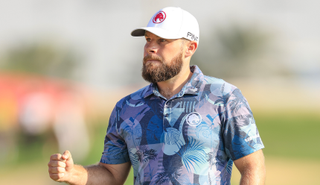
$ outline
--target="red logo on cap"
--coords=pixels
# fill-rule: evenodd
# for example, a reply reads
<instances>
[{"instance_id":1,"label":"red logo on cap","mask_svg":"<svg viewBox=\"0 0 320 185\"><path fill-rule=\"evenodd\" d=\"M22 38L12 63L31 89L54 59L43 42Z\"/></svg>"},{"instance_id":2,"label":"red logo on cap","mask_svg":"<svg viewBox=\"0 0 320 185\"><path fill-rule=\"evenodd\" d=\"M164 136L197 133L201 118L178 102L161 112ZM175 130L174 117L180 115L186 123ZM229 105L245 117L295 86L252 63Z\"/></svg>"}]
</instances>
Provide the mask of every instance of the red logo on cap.
<instances>
[{"instance_id":1,"label":"red logo on cap","mask_svg":"<svg viewBox=\"0 0 320 185\"><path fill-rule=\"evenodd\" d=\"M162 11L161 11L157 13L152 20L153 23L158 24L163 22L166 18L166 13Z\"/></svg>"}]
</instances>

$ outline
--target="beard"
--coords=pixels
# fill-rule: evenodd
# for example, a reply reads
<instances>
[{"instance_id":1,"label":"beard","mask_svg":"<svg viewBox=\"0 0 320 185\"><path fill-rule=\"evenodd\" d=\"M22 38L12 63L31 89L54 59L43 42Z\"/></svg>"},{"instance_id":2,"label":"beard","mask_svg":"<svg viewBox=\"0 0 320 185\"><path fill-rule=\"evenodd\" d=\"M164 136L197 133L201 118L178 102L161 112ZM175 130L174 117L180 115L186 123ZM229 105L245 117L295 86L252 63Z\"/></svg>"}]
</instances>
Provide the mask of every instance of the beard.
<instances>
[{"instance_id":1,"label":"beard","mask_svg":"<svg viewBox=\"0 0 320 185\"><path fill-rule=\"evenodd\" d=\"M147 81L151 83L155 83L169 80L175 76L181 71L183 62L182 59L182 52L180 52L177 56L172 59L171 62L164 62L162 58L158 56L146 55L143 59L142 77ZM160 66L159 64L155 64L152 62L147 63L147 60L157 60L160 62Z\"/></svg>"}]
</instances>

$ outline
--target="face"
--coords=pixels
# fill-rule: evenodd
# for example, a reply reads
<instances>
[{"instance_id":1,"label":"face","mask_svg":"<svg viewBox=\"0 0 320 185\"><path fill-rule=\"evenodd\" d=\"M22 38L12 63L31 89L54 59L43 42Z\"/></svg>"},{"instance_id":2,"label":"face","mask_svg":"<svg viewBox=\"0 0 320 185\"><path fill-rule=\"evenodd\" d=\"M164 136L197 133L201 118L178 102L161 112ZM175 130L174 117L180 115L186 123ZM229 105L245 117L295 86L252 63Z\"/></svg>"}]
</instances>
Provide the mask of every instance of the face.
<instances>
[{"instance_id":1,"label":"face","mask_svg":"<svg viewBox=\"0 0 320 185\"><path fill-rule=\"evenodd\" d=\"M164 39L157 36L151 33L147 32L145 36L146 40L144 51L143 67L142 71L142 75L145 80L149 82L154 83L165 81L170 79L177 75L181 70L183 63L183 42L179 39Z\"/></svg>"}]
</instances>

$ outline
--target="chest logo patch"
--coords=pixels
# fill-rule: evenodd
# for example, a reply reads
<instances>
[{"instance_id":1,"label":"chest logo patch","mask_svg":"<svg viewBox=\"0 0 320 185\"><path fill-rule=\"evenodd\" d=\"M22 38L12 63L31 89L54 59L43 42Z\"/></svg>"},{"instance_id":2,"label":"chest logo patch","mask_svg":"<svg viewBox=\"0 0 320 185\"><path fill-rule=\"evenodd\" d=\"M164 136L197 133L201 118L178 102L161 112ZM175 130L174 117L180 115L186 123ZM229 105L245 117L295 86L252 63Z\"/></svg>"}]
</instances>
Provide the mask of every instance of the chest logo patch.
<instances>
[{"instance_id":1,"label":"chest logo patch","mask_svg":"<svg viewBox=\"0 0 320 185\"><path fill-rule=\"evenodd\" d=\"M202 122L202 118L200 114L196 112L191 112L193 113L189 113L186 118L186 122L191 126L197 126Z\"/></svg>"}]
</instances>

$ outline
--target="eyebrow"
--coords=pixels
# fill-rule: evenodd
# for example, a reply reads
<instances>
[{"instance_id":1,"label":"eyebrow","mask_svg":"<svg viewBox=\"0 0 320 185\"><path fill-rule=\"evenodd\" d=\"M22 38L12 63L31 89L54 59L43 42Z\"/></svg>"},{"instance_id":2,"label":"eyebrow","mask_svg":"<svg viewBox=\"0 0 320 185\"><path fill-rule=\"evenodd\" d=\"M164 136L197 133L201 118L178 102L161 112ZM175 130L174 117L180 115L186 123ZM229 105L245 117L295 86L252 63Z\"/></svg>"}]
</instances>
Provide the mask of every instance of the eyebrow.
<instances>
[{"instance_id":1,"label":"eyebrow","mask_svg":"<svg viewBox=\"0 0 320 185\"><path fill-rule=\"evenodd\" d=\"M148 36L148 32L146 31L145 30L144 36Z\"/></svg>"}]
</instances>

